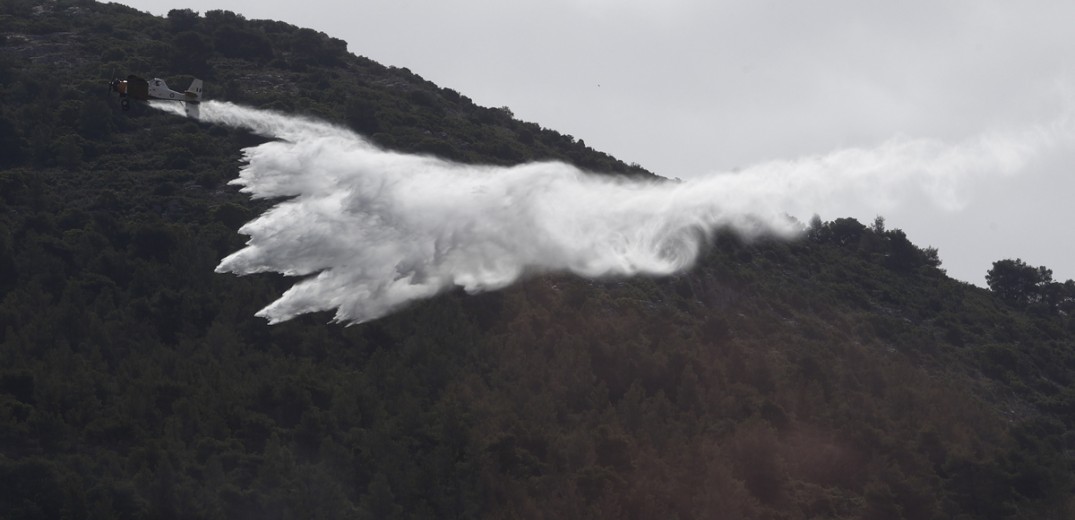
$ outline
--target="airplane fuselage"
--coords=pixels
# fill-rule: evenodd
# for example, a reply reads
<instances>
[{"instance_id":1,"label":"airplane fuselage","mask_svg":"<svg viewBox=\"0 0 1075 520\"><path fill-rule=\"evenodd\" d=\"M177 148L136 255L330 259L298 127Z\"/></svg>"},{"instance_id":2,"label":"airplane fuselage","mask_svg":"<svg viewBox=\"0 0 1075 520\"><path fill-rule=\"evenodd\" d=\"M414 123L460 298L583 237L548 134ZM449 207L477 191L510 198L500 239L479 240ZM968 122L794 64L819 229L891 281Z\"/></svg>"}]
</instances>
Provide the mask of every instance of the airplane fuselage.
<instances>
[{"instance_id":1,"label":"airplane fuselage","mask_svg":"<svg viewBox=\"0 0 1075 520\"><path fill-rule=\"evenodd\" d=\"M110 84L111 90L117 92L121 98L121 104L124 110L129 110L129 99L135 99L140 101L159 100L166 100L177 101L185 103L187 114L197 118L197 104L201 102L202 88L202 80L194 79L188 89L184 92L175 91L170 89L164 80L157 78L148 81L137 76L131 75L125 80L114 79Z\"/></svg>"}]
</instances>

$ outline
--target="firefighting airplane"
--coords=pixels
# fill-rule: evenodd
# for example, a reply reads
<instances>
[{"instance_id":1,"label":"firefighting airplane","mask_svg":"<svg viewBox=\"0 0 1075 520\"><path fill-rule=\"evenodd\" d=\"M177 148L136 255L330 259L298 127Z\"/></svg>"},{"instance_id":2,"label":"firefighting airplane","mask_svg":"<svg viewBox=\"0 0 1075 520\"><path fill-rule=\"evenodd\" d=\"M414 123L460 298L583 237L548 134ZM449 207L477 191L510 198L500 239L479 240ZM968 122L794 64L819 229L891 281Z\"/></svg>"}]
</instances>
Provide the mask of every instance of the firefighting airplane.
<instances>
[{"instance_id":1,"label":"firefighting airplane","mask_svg":"<svg viewBox=\"0 0 1075 520\"><path fill-rule=\"evenodd\" d=\"M172 100L184 103L187 117L197 118L199 114L199 107L202 97L203 82L199 79L194 79L189 87L183 92L178 92L170 89L163 79L156 78L148 81L135 75L129 75L125 81L115 77L109 84L110 92L117 92L121 100L121 107L125 111L130 109L130 98L141 101L158 100Z\"/></svg>"}]
</instances>

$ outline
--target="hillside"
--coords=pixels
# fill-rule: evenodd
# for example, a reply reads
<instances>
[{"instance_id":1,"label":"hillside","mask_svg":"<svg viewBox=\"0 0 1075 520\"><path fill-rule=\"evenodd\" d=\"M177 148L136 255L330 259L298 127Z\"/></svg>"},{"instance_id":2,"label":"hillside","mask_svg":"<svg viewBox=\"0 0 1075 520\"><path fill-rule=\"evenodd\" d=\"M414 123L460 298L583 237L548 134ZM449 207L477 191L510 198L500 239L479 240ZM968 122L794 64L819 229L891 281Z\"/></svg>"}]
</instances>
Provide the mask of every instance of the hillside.
<instances>
[{"instance_id":1,"label":"hillside","mask_svg":"<svg viewBox=\"0 0 1075 520\"><path fill-rule=\"evenodd\" d=\"M1075 322L1065 284L1055 298L988 291L945 277L935 250L916 248L901 230L844 219L810 222L801 241L745 240L731 231L718 233L696 268L680 276L590 281L566 275L537 276L504 290L477 295L450 292L374 322L344 327L322 312L271 326L253 315L291 285L284 277L270 274L241 277L213 273L221 258L244 245L237 228L269 206L226 185L237 173L241 149L265 141L244 131L186 120L137 104L126 114L105 92L112 75L159 76L178 86L202 77L209 98L325 119L357 130L385 148L489 165L558 159L604 175L654 176L586 146L580 139L513 119L509 109L480 107L460 93L349 53L345 42L282 22L245 19L233 13L176 11L159 18L119 5L87 1L9 0L0 6L0 517L6 518L849 518L1070 518L1075 516Z\"/></svg>"}]
</instances>

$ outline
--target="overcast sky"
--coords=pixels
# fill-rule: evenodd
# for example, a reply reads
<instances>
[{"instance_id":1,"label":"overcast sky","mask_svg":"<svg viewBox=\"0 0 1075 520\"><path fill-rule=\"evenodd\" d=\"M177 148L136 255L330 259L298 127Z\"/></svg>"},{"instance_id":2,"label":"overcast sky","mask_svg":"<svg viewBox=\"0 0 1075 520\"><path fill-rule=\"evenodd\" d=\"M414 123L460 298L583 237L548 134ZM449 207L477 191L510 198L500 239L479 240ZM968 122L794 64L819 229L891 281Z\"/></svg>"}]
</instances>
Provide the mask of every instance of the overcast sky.
<instances>
[{"instance_id":1,"label":"overcast sky","mask_svg":"<svg viewBox=\"0 0 1075 520\"><path fill-rule=\"evenodd\" d=\"M1056 122L1075 106L1075 2L929 1L884 2L819 0L804 2L681 0L558 0L493 2L473 0L367 0L362 2L231 0L128 0L120 2L161 16L175 8L234 10L249 19L270 18L318 30L348 42L349 51L388 65L406 68L439 85L457 90L485 106L509 106L517 117L583 139L588 145L667 177L689 178L777 159L792 159L852 147L871 148L895 137L935 139L954 144L989 132L1015 130ZM917 245L937 247L950 276L980 285L993 260L1018 257L1053 269L1056 280L1075 278L1075 242L1070 227L1075 220L1075 146L1068 139L1039 155L1015 175L983 179L960 187L963 206L955 211L912 200L883 212L848 204L848 214L820 214L826 220L850 215L868 223L881 212L891 227L903 228Z\"/></svg>"}]
</instances>

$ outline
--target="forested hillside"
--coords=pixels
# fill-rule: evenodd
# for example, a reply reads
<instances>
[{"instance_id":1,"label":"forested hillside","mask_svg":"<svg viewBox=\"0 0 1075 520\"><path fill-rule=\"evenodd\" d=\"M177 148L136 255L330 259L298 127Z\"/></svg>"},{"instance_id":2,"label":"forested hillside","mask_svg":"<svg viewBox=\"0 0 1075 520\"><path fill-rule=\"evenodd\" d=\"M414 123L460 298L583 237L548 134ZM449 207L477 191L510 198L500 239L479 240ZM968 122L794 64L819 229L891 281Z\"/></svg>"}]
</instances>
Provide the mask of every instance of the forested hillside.
<instances>
[{"instance_id":1,"label":"forested hillside","mask_svg":"<svg viewBox=\"0 0 1075 520\"><path fill-rule=\"evenodd\" d=\"M844 219L810 221L800 241L746 240L730 231L718 233L695 269L675 277L590 281L566 275L539 276L501 291L478 295L446 294L377 321L345 328L323 312L271 326L253 315L291 285L280 275L231 276L213 273L222 257L244 246L238 228L268 207L225 184L237 174L241 149L265 138L174 116L136 103L125 113L106 87L113 76L158 76L177 86L202 78L209 98L316 117L351 127L384 147L473 163L513 164L538 159L562 160L601 174L652 177L651 173L590 148L580 139L514 119L508 107L488 108L406 70L376 64L333 37L277 21L249 20L230 12L174 10L164 18L90 0L4 0L0 5L0 518L674 518L1065 519L1075 517L1075 304L1075 283L1054 283L1048 270L1009 259L994 264L986 290L947 278L937 250L916 247L901 230Z\"/></svg>"}]
</instances>

